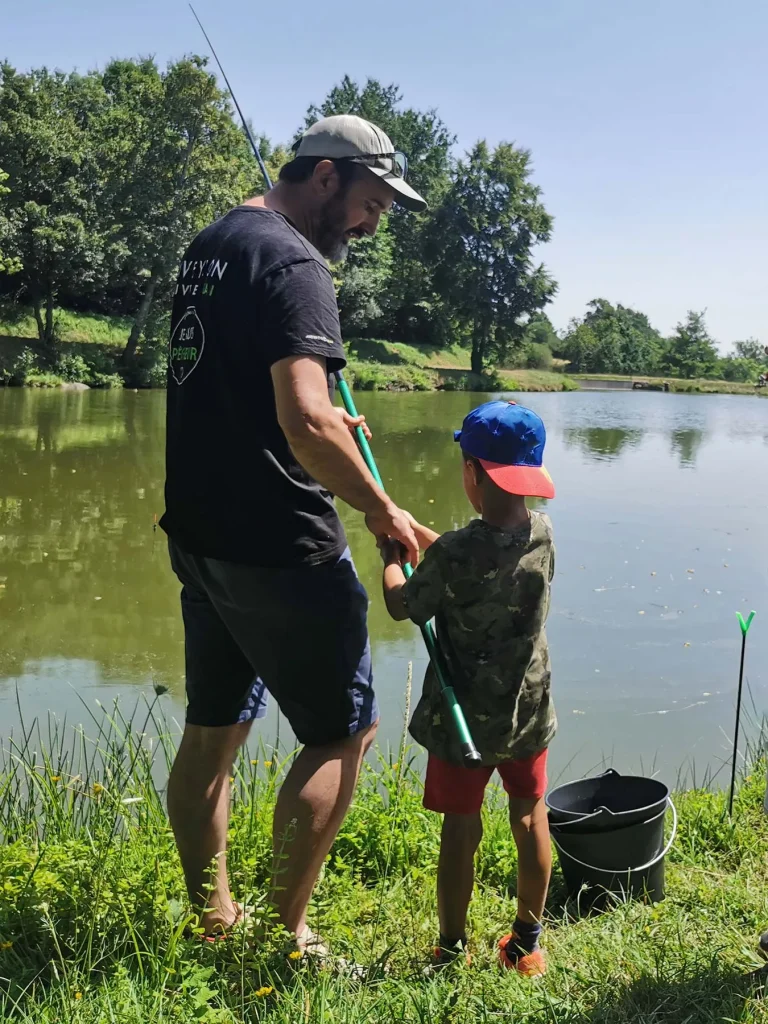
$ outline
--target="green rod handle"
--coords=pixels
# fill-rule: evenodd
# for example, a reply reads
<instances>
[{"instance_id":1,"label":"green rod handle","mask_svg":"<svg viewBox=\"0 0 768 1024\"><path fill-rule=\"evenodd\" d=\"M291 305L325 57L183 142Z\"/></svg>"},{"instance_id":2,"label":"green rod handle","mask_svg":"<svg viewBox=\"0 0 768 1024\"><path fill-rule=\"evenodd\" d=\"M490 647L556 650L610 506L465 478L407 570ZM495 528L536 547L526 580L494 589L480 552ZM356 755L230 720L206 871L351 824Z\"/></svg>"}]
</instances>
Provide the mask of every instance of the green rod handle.
<instances>
[{"instance_id":1,"label":"green rod handle","mask_svg":"<svg viewBox=\"0 0 768 1024\"><path fill-rule=\"evenodd\" d=\"M357 442L364 460L379 487L386 491L371 449L362 427L358 426L355 430ZM351 391L341 372L337 371L335 375L344 406L348 414L356 418L358 414Z\"/></svg>"},{"instance_id":2,"label":"green rod handle","mask_svg":"<svg viewBox=\"0 0 768 1024\"><path fill-rule=\"evenodd\" d=\"M463 712L453 688L447 681L442 667L435 633L432 624L429 622L420 629L431 662L435 670L442 694L449 711L451 719L459 739L465 765L471 767L480 766L482 759L474 743ZM359 447L364 460L373 477L382 490L386 490L379 472L371 449L362 427L357 427L355 431ZM348 415L355 417L359 415L350 389L340 370L335 375L339 392ZM410 578L414 571L409 562L402 567L406 578Z\"/></svg>"}]
</instances>

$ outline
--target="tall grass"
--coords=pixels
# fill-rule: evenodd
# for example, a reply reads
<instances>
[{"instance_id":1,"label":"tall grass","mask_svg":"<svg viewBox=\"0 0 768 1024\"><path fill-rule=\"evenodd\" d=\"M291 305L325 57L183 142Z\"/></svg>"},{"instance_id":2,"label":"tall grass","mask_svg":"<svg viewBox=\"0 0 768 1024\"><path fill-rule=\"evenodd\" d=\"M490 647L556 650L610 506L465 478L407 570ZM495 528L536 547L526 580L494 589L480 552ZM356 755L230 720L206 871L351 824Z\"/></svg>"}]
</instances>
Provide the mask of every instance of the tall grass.
<instances>
[{"instance_id":1,"label":"tall grass","mask_svg":"<svg viewBox=\"0 0 768 1024\"><path fill-rule=\"evenodd\" d=\"M406 744L365 766L358 795L326 865L311 908L311 922L339 953L372 968L364 985L287 958L286 937L275 927L257 944L243 934L212 947L191 937L181 874L164 808L164 787L179 728L165 721L161 697L124 715L119 707L95 712L84 727L49 720L34 723L5 743L0 777L0 1020L4 1021L145 1024L192 1021L361 1024L371 1022L550 1022L603 1024L766 1020L765 1012L742 977L754 964L751 948L768 919L767 824L761 808L764 784L759 767L742 781L733 822L726 819L722 794L696 790L680 795L681 829L670 858L667 901L656 906L629 903L599 917L573 918L558 876L553 883L545 935L552 969L540 984L501 974L495 962L494 942L507 930L514 911L506 892L516 873L516 859L501 795L492 792L484 814L485 837L477 860L478 886L471 913L472 967L427 981L421 971L437 933L433 893L440 822L421 807L421 784ZM234 889L266 919L264 898L270 859L270 826L276 791L290 761L264 746L244 754L236 766L229 862Z\"/></svg>"},{"instance_id":2,"label":"tall grass","mask_svg":"<svg viewBox=\"0 0 768 1024\"><path fill-rule=\"evenodd\" d=\"M132 322L131 318L98 314L86 314L60 308L55 313L56 334L59 339L66 342L95 343L120 347L124 346L130 332ZM38 334L36 322L31 309L21 306L12 306L4 305L0 310L0 335L33 339L37 340Z\"/></svg>"}]
</instances>

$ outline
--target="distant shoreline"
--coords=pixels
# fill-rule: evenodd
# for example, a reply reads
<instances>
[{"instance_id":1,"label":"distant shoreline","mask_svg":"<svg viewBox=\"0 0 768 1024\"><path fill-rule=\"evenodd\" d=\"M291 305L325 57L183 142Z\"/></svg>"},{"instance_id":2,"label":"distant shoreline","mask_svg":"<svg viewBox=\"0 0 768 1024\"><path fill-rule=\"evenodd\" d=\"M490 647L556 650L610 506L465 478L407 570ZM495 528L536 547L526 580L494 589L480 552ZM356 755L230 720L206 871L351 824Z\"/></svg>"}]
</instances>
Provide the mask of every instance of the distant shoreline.
<instances>
[{"instance_id":1,"label":"distant shoreline","mask_svg":"<svg viewBox=\"0 0 768 1024\"><path fill-rule=\"evenodd\" d=\"M670 377L624 376L617 374L569 374L563 363L555 359L549 369L515 368L492 369L481 375L469 371L469 350L455 345L442 348L381 340L352 338L345 342L348 358L346 375L355 390L402 392L416 391L519 392L524 393L599 390L613 391L638 390L663 391L665 380L671 393L757 395L768 398L768 388L757 389L753 384L704 379L682 379ZM0 334L0 386L73 389L96 388L163 388L165 378L163 345L152 351L157 358L151 367L132 366L126 373L120 360L127 336L127 322L117 317L95 317L69 313L64 320L57 355L65 367L51 366L34 335L33 324L22 322L15 326L16 334Z\"/></svg>"}]
</instances>

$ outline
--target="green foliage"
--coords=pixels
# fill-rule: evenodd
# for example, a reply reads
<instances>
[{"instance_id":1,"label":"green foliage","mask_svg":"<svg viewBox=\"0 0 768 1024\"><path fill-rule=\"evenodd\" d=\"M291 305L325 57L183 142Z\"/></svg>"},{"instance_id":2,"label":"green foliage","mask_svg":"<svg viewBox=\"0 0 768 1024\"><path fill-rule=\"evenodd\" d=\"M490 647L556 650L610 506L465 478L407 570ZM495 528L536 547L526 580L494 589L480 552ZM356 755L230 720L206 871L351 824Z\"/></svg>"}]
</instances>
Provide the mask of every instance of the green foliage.
<instances>
[{"instance_id":1,"label":"green foliage","mask_svg":"<svg viewBox=\"0 0 768 1024\"><path fill-rule=\"evenodd\" d=\"M2 250L0 250L0 274L12 274L18 272L21 268L21 262L16 258L4 256ZM0 168L0 196L7 195L11 192L3 183L8 179L9 175ZM0 237L8 231L7 223L3 224L4 216L0 211Z\"/></svg>"},{"instance_id":2,"label":"green foliage","mask_svg":"<svg viewBox=\"0 0 768 1024\"><path fill-rule=\"evenodd\" d=\"M581 319L572 321L563 340L556 345L555 351L570 362L569 369L576 372L635 374L652 374L660 368L665 344L661 336L650 324L645 315L620 304L615 307L603 299L596 299L588 303L588 313Z\"/></svg>"},{"instance_id":3,"label":"green foliage","mask_svg":"<svg viewBox=\"0 0 768 1024\"><path fill-rule=\"evenodd\" d=\"M278 760L257 746L242 755L234 772L229 866L238 898L248 901L263 932L256 940L242 933L212 947L190 938L183 879L164 807L164 780L175 746L157 700L124 718L117 707L87 729L66 730L53 719L45 739L34 727L24 742L7 741L0 770L0 973L0 1018L22 1024L100 1024L109 1020L125 1024L298 1024L414 1024L510 1021L561 1024L709 1024L713 1021L765 1022L764 1007L744 978L757 964L751 950L768 917L764 862L768 824L762 808L765 764L757 761L740 785L733 821L727 819L724 793L696 790L678 794L679 832L668 858L666 901L654 906L630 901L602 914L578 917L556 867L543 930L551 971L536 985L499 970L494 943L509 927L518 860L501 791L491 785L483 812L484 835L476 860L478 882L469 914L473 964L428 981L420 973L436 937L435 883L441 820L422 807L421 764L403 743L397 754L365 765L356 797L325 866L310 909L310 922L338 954L372 968L370 983L287 959L286 935L269 923L264 894L270 863L270 825L277 792L293 759Z\"/></svg>"},{"instance_id":4,"label":"green foliage","mask_svg":"<svg viewBox=\"0 0 768 1024\"><path fill-rule=\"evenodd\" d=\"M3 374L3 384L21 386L27 384L31 375L39 371L39 365L38 360L34 352L30 348L25 348L13 361L10 366Z\"/></svg>"},{"instance_id":5,"label":"green foliage","mask_svg":"<svg viewBox=\"0 0 768 1024\"><path fill-rule=\"evenodd\" d=\"M530 369L551 370L553 365L553 357L552 352L548 345L533 342L526 345L525 350L525 366Z\"/></svg>"},{"instance_id":6,"label":"green foliage","mask_svg":"<svg viewBox=\"0 0 768 1024\"><path fill-rule=\"evenodd\" d=\"M104 227L98 208L99 181L96 166L95 134L90 130L101 100L97 75L66 74L40 69L24 74L17 73L7 62L0 65L0 162L8 176L8 193L2 196L0 211L0 246L7 257L21 265L17 276L33 304L41 343L52 348L55 341L53 312L57 295L64 289L72 293L86 293L100 273L104 260Z\"/></svg>"},{"instance_id":7,"label":"green foliage","mask_svg":"<svg viewBox=\"0 0 768 1024\"><path fill-rule=\"evenodd\" d=\"M717 376L723 380L734 382L755 382L765 369L765 365L753 359L728 356L718 360L716 370Z\"/></svg>"},{"instance_id":8,"label":"green foliage","mask_svg":"<svg viewBox=\"0 0 768 1024\"><path fill-rule=\"evenodd\" d=\"M423 112L403 106L399 86L370 79L362 87L346 75L340 83L332 88L321 104L310 106L305 119L306 127L320 117L349 113L364 117L383 129L396 147L407 154L409 163L409 181L427 200L430 210L418 216L395 206L388 219L389 248L383 249L381 266L376 266L370 255L358 257L353 246L349 260L336 271L344 283L348 274L354 278L353 290L369 296L378 288L375 304L369 306L372 317L365 326L359 317L354 326L356 333L384 333L390 337L442 345L447 339L447 319L441 307L445 296L436 289L434 282L435 262L425 254L425 228L449 186L451 173L450 148L455 140L434 110Z\"/></svg>"},{"instance_id":9,"label":"green foliage","mask_svg":"<svg viewBox=\"0 0 768 1024\"><path fill-rule=\"evenodd\" d=\"M388 366L351 360L348 365L348 377L355 389L366 391L426 391L435 389L436 375L433 371L425 370L410 366Z\"/></svg>"},{"instance_id":10,"label":"green foliage","mask_svg":"<svg viewBox=\"0 0 768 1024\"><path fill-rule=\"evenodd\" d=\"M428 229L427 255L438 261L434 279L450 312L472 343L471 369L480 374L488 364L499 361L522 340L522 319L542 309L555 293L556 285L542 264L533 264L533 247L550 239L552 220L541 202L541 190L531 182L530 152L502 142L492 153L485 142L478 142L464 162L459 162L452 182Z\"/></svg>"},{"instance_id":11,"label":"green foliage","mask_svg":"<svg viewBox=\"0 0 768 1024\"><path fill-rule=\"evenodd\" d=\"M714 377L718 362L718 354L715 345L706 328L703 312L688 311L685 321L678 324L675 333L669 341L669 346L665 355L664 369L682 378Z\"/></svg>"},{"instance_id":12,"label":"green foliage","mask_svg":"<svg viewBox=\"0 0 768 1024\"><path fill-rule=\"evenodd\" d=\"M349 255L342 268L337 268L337 274L341 276L338 297L340 319L343 333L353 335L372 330L384 319L382 305L385 301L393 264L393 238L388 222L384 221L374 237L364 239L351 247Z\"/></svg>"},{"instance_id":13,"label":"green foliage","mask_svg":"<svg viewBox=\"0 0 768 1024\"><path fill-rule=\"evenodd\" d=\"M754 338L750 338L745 341L737 341L734 345L734 351L735 357L740 359L751 360L763 365L768 364L768 346L763 344Z\"/></svg>"}]
</instances>

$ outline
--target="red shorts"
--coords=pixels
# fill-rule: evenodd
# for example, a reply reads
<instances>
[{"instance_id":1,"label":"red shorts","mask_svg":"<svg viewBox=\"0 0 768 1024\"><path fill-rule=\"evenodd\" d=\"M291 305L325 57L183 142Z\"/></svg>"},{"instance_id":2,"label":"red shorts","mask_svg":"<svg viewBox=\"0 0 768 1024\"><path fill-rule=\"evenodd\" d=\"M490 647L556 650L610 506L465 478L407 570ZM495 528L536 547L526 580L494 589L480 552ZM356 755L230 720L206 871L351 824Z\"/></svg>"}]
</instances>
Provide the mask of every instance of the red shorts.
<instances>
[{"instance_id":1,"label":"red shorts","mask_svg":"<svg viewBox=\"0 0 768 1024\"><path fill-rule=\"evenodd\" d=\"M445 814L473 814L479 812L482 806L485 789L494 771L498 770L506 792L513 798L527 800L538 800L544 797L547 786L547 749L527 758L509 761L493 766L470 768L444 761L429 753L423 804L426 809Z\"/></svg>"}]
</instances>

